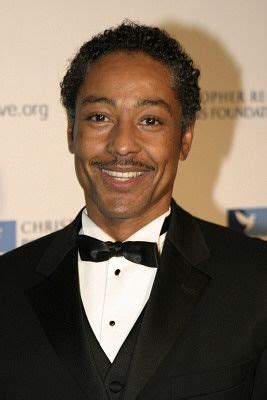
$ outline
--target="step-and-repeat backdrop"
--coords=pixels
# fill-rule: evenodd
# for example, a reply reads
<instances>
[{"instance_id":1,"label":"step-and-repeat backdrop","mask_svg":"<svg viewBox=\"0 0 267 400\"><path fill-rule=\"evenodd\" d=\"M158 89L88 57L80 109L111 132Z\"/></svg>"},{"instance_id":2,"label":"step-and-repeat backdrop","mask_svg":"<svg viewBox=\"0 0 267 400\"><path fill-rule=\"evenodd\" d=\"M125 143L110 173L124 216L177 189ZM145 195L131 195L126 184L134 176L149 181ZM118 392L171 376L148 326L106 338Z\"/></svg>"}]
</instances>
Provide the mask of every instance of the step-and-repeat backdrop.
<instances>
[{"instance_id":1,"label":"step-and-repeat backdrop","mask_svg":"<svg viewBox=\"0 0 267 400\"><path fill-rule=\"evenodd\" d=\"M267 6L266 0L236 0L228 4L218 0L188 1L172 0L122 0L101 0L94 2L87 0L49 0L42 2L32 0L5 2L0 0L0 33L1 37L0 94L0 254L64 226L73 218L84 203L82 192L75 178L72 156L67 151L65 115L59 100L59 83L65 72L69 60L84 41L94 34L127 18L164 28L180 41L201 69L202 109L196 125L194 143L189 159L180 166L173 196L185 208L197 216L223 225L227 225L248 235L267 238L267 56L266 48L267 28L266 18Z\"/></svg>"}]
</instances>

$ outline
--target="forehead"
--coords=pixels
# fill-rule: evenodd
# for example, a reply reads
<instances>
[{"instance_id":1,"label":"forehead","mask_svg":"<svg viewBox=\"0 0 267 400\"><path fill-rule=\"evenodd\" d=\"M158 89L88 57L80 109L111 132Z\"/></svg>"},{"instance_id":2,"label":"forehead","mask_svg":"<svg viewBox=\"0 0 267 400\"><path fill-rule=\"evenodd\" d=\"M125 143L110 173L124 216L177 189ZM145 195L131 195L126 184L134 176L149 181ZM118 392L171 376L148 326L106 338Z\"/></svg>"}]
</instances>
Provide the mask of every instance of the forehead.
<instances>
[{"instance_id":1,"label":"forehead","mask_svg":"<svg viewBox=\"0 0 267 400\"><path fill-rule=\"evenodd\" d=\"M128 66L129 68L134 67L139 68L141 72L141 70L151 70L152 65L157 71L163 72L169 74L169 69L167 65L160 61L154 58L148 54L142 51L135 51L119 50L115 51L102 56L92 63L89 68L88 72L96 67L97 69L101 69L107 67L118 68Z\"/></svg>"},{"instance_id":2,"label":"forehead","mask_svg":"<svg viewBox=\"0 0 267 400\"><path fill-rule=\"evenodd\" d=\"M165 65L142 52L133 52L117 51L102 57L89 66L82 86L80 90L80 96L91 94L98 95L106 95L106 92L110 92L111 95L118 96L132 96L136 97L151 94L149 95L167 97L173 101L175 97L172 81L173 81L170 69Z\"/></svg>"}]
</instances>

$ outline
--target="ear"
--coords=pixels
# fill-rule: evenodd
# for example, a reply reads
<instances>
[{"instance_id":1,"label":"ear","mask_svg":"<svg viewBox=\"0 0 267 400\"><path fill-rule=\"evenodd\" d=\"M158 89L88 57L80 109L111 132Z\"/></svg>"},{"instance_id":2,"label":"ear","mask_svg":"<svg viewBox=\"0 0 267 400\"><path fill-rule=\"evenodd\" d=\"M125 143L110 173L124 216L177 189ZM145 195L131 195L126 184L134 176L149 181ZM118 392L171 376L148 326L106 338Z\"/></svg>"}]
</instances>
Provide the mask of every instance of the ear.
<instances>
[{"instance_id":1,"label":"ear","mask_svg":"<svg viewBox=\"0 0 267 400\"><path fill-rule=\"evenodd\" d=\"M193 138L193 133L194 129L195 121L193 121L187 126L182 134L181 139L181 145L179 155L179 159L182 161L186 160L190 150Z\"/></svg>"},{"instance_id":2,"label":"ear","mask_svg":"<svg viewBox=\"0 0 267 400\"><path fill-rule=\"evenodd\" d=\"M68 146L70 153L74 154L74 119L69 116L67 118L67 136Z\"/></svg>"}]
</instances>

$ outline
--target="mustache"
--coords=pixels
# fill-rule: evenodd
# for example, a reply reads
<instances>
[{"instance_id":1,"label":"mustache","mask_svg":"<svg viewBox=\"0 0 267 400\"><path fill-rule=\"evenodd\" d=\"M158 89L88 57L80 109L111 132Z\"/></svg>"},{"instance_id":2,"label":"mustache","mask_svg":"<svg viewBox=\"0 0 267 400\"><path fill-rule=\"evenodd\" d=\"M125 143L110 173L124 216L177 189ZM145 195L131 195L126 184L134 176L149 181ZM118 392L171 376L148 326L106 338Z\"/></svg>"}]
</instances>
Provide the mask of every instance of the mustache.
<instances>
[{"instance_id":1,"label":"mustache","mask_svg":"<svg viewBox=\"0 0 267 400\"><path fill-rule=\"evenodd\" d=\"M107 169L110 167L129 166L134 166L148 170L154 171L156 169L152 166L147 164L140 161L134 160L134 158L125 158L121 159L117 158L109 161L93 160L89 163L93 166L97 167L100 169Z\"/></svg>"}]
</instances>

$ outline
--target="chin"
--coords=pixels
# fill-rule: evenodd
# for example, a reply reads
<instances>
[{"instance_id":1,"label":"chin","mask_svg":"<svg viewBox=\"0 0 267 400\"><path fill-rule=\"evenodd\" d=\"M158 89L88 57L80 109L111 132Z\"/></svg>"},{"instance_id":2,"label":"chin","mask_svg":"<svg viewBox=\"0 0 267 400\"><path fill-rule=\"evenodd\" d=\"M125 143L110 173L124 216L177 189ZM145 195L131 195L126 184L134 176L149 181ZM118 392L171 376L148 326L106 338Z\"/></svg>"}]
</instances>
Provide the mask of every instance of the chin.
<instances>
[{"instance_id":1,"label":"chin","mask_svg":"<svg viewBox=\"0 0 267 400\"><path fill-rule=\"evenodd\" d=\"M128 219L133 218L139 215L139 210L136 210L132 208L126 207L117 207L115 208L110 208L103 210L103 214L107 217L113 219Z\"/></svg>"},{"instance_id":2,"label":"chin","mask_svg":"<svg viewBox=\"0 0 267 400\"><path fill-rule=\"evenodd\" d=\"M121 199L117 200L112 202L113 201L106 203L108 204L102 204L104 203L99 204L99 209L102 214L108 218L113 219L128 219L140 216L140 215L144 214L147 207L143 204L133 204L133 202L129 201L122 201Z\"/></svg>"}]
</instances>

